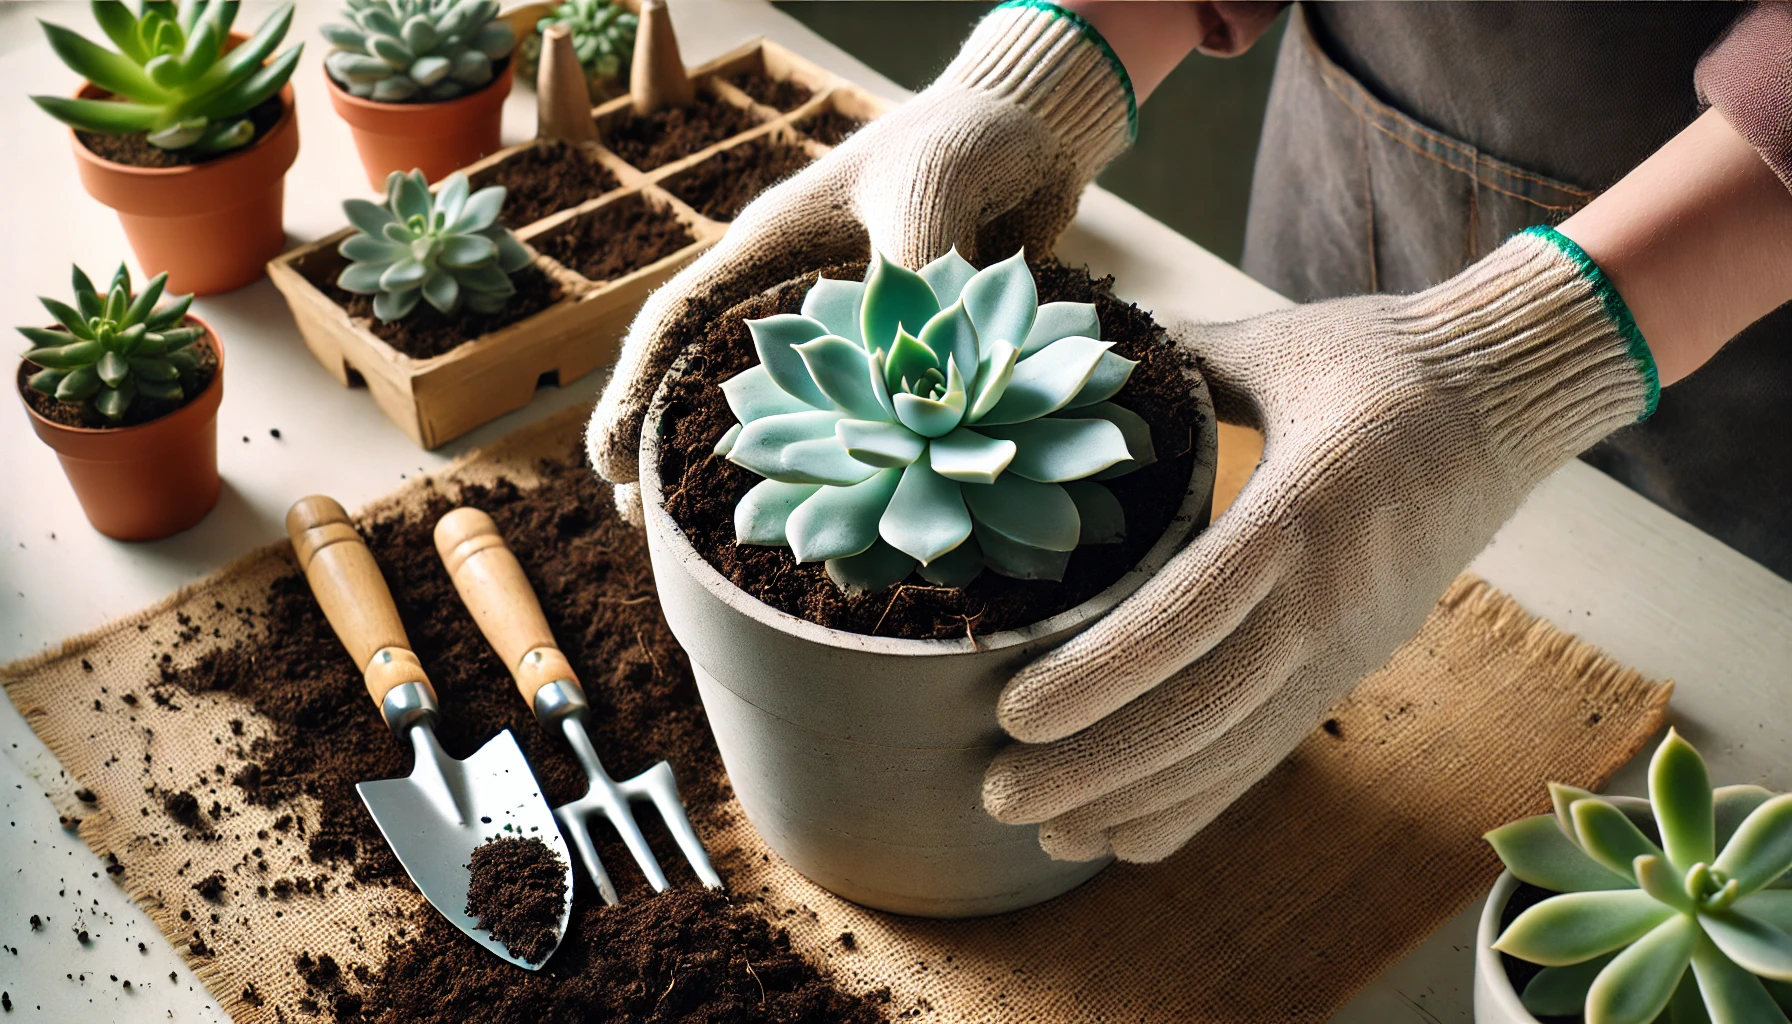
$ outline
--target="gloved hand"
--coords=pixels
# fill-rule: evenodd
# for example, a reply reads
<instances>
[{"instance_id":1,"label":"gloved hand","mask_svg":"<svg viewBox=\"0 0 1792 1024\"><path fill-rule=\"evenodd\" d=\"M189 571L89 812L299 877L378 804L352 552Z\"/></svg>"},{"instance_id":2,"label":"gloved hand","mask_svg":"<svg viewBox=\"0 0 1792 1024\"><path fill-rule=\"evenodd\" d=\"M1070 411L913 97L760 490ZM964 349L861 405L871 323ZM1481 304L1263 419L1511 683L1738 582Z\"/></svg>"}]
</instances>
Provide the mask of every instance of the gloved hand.
<instances>
[{"instance_id":1,"label":"gloved hand","mask_svg":"<svg viewBox=\"0 0 1792 1024\"><path fill-rule=\"evenodd\" d=\"M1651 412L1658 392L1653 362L1620 297L1575 243L1548 229L1532 229L1447 282L1414 296L1371 295L1298 307L1237 323L1198 327L1181 337L1201 357L1222 419L1254 425L1265 433L1264 459L1232 507L1159 573L1097 624L1017 674L1000 696L999 721L1021 743L1002 753L986 774L983 802L1004 823L1039 823L1042 846L1055 857L1084 861L1112 852L1128 861L1158 861L1178 848L1289 753L1336 701L1416 631L1448 585L1547 474L1610 432Z\"/></svg>"},{"instance_id":2,"label":"gloved hand","mask_svg":"<svg viewBox=\"0 0 1792 1024\"><path fill-rule=\"evenodd\" d=\"M1033 253L1045 253L1074 215L1082 189L1131 141L1135 111L1131 88L1117 59L1078 16L1043 3L1022 0L987 15L937 82L900 108L861 129L823 159L762 195L741 212L723 240L651 296L630 328L618 364L591 421L586 443L594 468L617 486L617 505L638 523L637 456L642 417L666 369L678 354L666 339L668 328L693 310L719 311L792 277L835 263L866 259L872 245L898 263L917 269L952 246L972 257L984 242L1004 256L1023 244Z\"/></svg>"}]
</instances>

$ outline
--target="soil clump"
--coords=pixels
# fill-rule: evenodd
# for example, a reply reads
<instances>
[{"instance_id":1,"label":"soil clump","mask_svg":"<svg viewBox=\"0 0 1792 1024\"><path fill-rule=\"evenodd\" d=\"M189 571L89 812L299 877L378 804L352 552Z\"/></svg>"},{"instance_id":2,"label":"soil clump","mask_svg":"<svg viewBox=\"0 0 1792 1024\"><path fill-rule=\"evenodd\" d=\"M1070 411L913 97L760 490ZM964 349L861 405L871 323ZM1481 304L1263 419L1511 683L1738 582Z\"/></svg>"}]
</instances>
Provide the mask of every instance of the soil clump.
<instances>
[{"instance_id":1,"label":"soil clump","mask_svg":"<svg viewBox=\"0 0 1792 1024\"><path fill-rule=\"evenodd\" d=\"M501 837L488 841L473 851L468 867L471 877L466 912L514 955L530 963L539 963L554 950L557 929L566 894L565 863L538 837Z\"/></svg>"},{"instance_id":2,"label":"soil clump","mask_svg":"<svg viewBox=\"0 0 1792 1024\"><path fill-rule=\"evenodd\" d=\"M668 210L653 204L638 194L602 206L532 240L538 250L591 281L602 282L617 279L681 250L696 241L689 229Z\"/></svg>"},{"instance_id":3,"label":"soil clump","mask_svg":"<svg viewBox=\"0 0 1792 1024\"><path fill-rule=\"evenodd\" d=\"M614 175L585 152L559 139L544 139L493 167L474 175L471 184L474 190L492 185L503 185L507 190L501 221L514 230L620 187Z\"/></svg>"},{"instance_id":4,"label":"soil clump","mask_svg":"<svg viewBox=\"0 0 1792 1024\"><path fill-rule=\"evenodd\" d=\"M756 102L786 113L800 106L813 96L813 90L795 81L775 79L761 72L745 71L727 78L728 82L745 93Z\"/></svg>"},{"instance_id":5,"label":"soil clump","mask_svg":"<svg viewBox=\"0 0 1792 1024\"><path fill-rule=\"evenodd\" d=\"M643 117L629 112L599 129L602 144L640 170L647 171L689 155L754 127L759 122L751 113L709 94L700 91L693 106L667 108Z\"/></svg>"}]
</instances>

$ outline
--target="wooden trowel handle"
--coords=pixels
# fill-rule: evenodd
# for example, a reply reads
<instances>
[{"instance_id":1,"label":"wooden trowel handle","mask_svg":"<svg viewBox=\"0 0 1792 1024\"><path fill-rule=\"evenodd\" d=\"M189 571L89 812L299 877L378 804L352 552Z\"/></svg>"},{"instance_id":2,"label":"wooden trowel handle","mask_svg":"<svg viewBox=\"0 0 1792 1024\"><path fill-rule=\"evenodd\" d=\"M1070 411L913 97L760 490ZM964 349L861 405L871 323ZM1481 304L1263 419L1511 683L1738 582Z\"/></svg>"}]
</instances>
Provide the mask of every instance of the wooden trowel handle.
<instances>
[{"instance_id":1,"label":"wooden trowel handle","mask_svg":"<svg viewBox=\"0 0 1792 1024\"><path fill-rule=\"evenodd\" d=\"M447 513L438 523L433 534L437 550L461 597L481 631L512 674L521 695L533 710L538 689L552 681L578 683L569 661L557 647L539 601L514 553L508 548L490 516L476 508L462 507Z\"/></svg>"},{"instance_id":2,"label":"wooden trowel handle","mask_svg":"<svg viewBox=\"0 0 1792 1024\"><path fill-rule=\"evenodd\" d=\"M296 501L286 516L286 528L300 566L305 573L311 589L336 634L363 673L367 689L376 706L382 706L388 691L404 683L419 682L434 700L434 692L406 636L396 605L374 558L344 509L332 498L314 494Z\"/></svg>"}]
</instances>

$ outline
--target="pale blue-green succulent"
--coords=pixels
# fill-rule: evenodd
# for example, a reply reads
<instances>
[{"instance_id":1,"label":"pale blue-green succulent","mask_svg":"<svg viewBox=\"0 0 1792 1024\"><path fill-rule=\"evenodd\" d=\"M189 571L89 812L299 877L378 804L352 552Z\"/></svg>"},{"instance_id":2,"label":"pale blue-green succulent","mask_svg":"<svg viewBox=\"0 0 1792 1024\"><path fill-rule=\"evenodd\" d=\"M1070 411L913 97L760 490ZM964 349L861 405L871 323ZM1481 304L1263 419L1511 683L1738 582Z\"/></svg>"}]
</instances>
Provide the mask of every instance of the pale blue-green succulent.
<instances>
[{"instance_id":1,"label":"pale blue-green succulent","mask_svg":"<svg viewBox=\"0 0 1792 1024\"><path fill-rule=\"evenodd\" d=\"M1545 967L1520 994L1525 1007L1535 1015L1582 1015L1588 1024L1785 1024L1792 1000L1792 796L1746 785L1712 789L1706 765L1696 750L1672 729L1653 756L1649 772L1650 799L1598 796L1578 788L1551 784L1555 812L1509 823L1486 836L1508 869L1520 880L1560 894L1534 905L1515 918L1494 944L1497 950Z\"/></svg>"},{"instance_id":2,"label":"pale blue-green succulent","mask_svg":"<svg viewBox=\"0 0 1792 1024\"><path fill-rule=\"evenodd\" d=\"M507 22L498 18L498 0L347 0L347 23L327 23L320 29L335 49L326 59L325 67L334 80L352 95L380 102L432 102L450 100L482 87L494 79L494 63L512 52L516 34Z\"/></svg>"},{"instance_id":3,"label":"pale blue-green succulent","mask_svg":"<svg viewBox=\"0 0 1792 1024\"><path fill-rule=\"evenodd\" d=\"M1100 482L1154 461L1149 427L1140 416L1111 402L1137 364L1108 350L1092 303L1040 303L1023 253L979 271L952 250L915 273L875 254L864 283L820 279L805 297L800 312L747 321L760 362L721 385L738 423L718 442L716 452L764 478L736 504L735 524L738 543L790 547L799 562L824 561L831 579L849 591L882 590L915 572L938 586L964 587L985 568L1022 579L1060 579L1076 546L1121 541L1126 527L1120 501Z\"/></svg>"},{"instance_id":4,"label":"pale blue-green succulent","mask_svg":"<svg viewBox=\"0 0 1792 1024\"><path fill-rule=\"evenodd\" d=\"M497 313L516 291L510 276L530 263L530 253L498 220L507 191L503 186L489 186L472 193L466 175L458 170L442 180L438 193L432 195L421 172L394 172L388 176L385 205L357 198L344 201L344 212L359 232L342 241L338 251L352 262L338 276L338 285L348 292L373 295L374 314L382 321L402 320L424 301L445 315L456 314L463 306L479 313Z\"/></svg>"}]
</instances>

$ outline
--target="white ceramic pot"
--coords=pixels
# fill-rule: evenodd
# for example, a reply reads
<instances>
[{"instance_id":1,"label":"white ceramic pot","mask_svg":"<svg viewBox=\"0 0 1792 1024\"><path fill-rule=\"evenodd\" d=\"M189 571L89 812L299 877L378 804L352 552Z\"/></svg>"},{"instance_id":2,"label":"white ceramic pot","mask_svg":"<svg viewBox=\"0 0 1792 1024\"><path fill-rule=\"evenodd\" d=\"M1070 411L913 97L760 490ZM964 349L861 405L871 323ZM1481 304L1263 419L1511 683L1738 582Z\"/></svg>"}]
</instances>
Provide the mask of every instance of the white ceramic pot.
<instances>
[{"instance_id":1,"label":"white ceramic pot","mask_svg":"<svg viewBox=\"0 0 1792 1024\"><path fill-rule=\"evenodd\" d=\"M774 850L810 880L858 904L903 914L941 918L994 914L1040 903L1080 885L1108 863L1054 861L1041 851L1034 826L1005 826L984 813L980 797L984 769L1006 740L994 716L997 695L1014 671L1102 616L1164 564L1209 519L1217 441L1210 397L1203 381L1196 386L1204 420L1196 439L1196 469L1176 518L1138 565L1110 587L1077 607L1028 627L965 640L916 640L875 637L828 628L770 607L735 586L704 560L662 505L658 433L666 392L664 383L645 421L639 474L651 556L661 603L672 630L688 654L729 779L750 821Z\"/></svg>"},{"instance_id":2,"label":"white ceramic pot","mask_svg":"<svg viewBox=\"0 0 1792 1024\"><path fill-rule=\"evenodd\" d=\"M1525 1009L1503 965L1500 953L1492 948L1501 931L1500 921L1503 910L1517 889L1519 881L1507 870L1499 876L1484 905L1477 932L1474 992L1474 1011L1476 1024L1538 1024L1536 1018Z\"/></svg>"}]
</instances>

